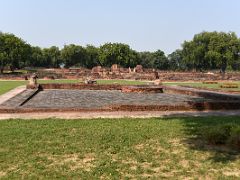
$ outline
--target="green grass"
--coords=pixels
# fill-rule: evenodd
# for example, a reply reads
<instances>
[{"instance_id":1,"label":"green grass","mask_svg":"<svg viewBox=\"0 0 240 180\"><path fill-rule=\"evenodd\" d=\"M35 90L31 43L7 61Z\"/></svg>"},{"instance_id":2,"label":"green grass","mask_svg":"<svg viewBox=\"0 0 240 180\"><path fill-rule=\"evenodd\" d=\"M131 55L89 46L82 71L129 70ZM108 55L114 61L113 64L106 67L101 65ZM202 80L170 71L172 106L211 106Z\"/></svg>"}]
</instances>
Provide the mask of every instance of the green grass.
<instances>
[{"instance_id":1,"label":"green grass","mask_svg":"<svg viewBox=\"0 0 240 180\"><path fill-rule=\"evenodd\" d=\"M25 85L29 82L27 81L8 81L0 80L0 95L5 93L9 91L10 90L22 85ZM146 84L146 82L141 81L137 81L119 80L98 80L97 83L100 84L120 84L137 85ZM81 81L77 80L70 80L65 79L61 80L40 80L37 82L42 83L77 83Z\"/></svg>"},{"instance_id":2,"label":"green grass","mask_svg":"<svg viewBox=\"0 0 240 180\"><path fill-rule=\"evenodd\" d=\"M97 83L102 84L114 84L129 85L143 85L148 83L146 81L132 80L97 80Z\"/></svg>"},{"instance_id":3,"label":"green grass","mask_svg":"<svg viewBox=\"0 0 240 180\"><path fill-rule=\"evenodd\" d=\"M23 81L0 81L0 95L5 93L11 90L12 89L16 88L17 87L25 84L27 82Z\"/></svg>"},{"instance_id":4,"label":"green grass","mask_svg":"<svg viewBox=\"0 0 240 180\"><path fill-rule=\"evenodd\" d=\"M22 80L17 81L13 81L9 80L11 81L0 80L0 95L5 93L9 91L10 91L10 90L22 85L25 85L29 82L27 81L20 81ZM57 83L74 83L79 81L77 80L39 80L39 83L54 83L52 82Z\"/></svg>"},{"instance_id":5,"label":"green grass","mask_svg":"<svg viewBox=\"0 0 240 180\"><path fill-rule=\"evenodd\" d=\"M223 82L221 82L217 84L204 84L201 82L167 82L163 84L166 85L181 85L185 86L198 87L203 88L218 89L227 91L230 90L236 91L240 91L240 81L235 81L232 83L236 84L234 83L238 84L239 87L237 88L220 88L220 85L225 83Z\"/></svg>"},{"instance_id":6,"label":"green grass","mask_svg":"<svg viewBox=\"0 0 240 180\"><path fill-rule=\"evenodd\" d=\"M204 84L200 82L166 82L162 84L166 85L182 85L194 87L212 88L214 89L229 90L240 91L240 81L237 81L233 83L235 83L239 84L239 88L222 88L218 87L223 83L215 84ZM7 92L8 91L21 85L26 85L28 81L8 81L0 80L0 95ZM97 83L100 84L113 84L132 85L140 85L147 84L147 82L145 81L126 80L97 80ZM78 80L70 80L64 79L62 80L39 80L39 83L76 83L80 81Z\"/></svg>"},{"instance_id":7,"label":"green grass","mask_svg":"<svg viewBox=\"0 0 240 180\"><path fill-rule=\"evenodd\" d=\"M240 124L240 117L205 117L203 118L173 118L169 119L165 118L139 119L106 119L84 120L61 120L57 119L35 120L8 120L0 121L0 179L96 179L100 178L107 179L160 179L164 178L175 179L235 179L240 178L240 157L238 153L223 147L214 147L210 146L198 139L198 130L206 126L215 128L215 125L230 123Z\"/></svg>"}]
</instances>

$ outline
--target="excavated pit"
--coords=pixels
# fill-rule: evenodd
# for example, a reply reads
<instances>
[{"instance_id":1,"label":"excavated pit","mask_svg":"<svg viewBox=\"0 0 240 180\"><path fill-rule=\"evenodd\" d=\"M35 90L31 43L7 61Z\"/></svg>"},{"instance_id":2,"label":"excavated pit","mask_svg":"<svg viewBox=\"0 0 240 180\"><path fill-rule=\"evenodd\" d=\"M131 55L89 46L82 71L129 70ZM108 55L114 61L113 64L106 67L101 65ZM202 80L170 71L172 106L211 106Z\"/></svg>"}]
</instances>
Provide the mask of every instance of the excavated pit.
<instances>
[{"instance_id":1,"label":"excavated pit","mask_svg":"<svg viewBox=\"0 0 240 180\"><path fill-rule=\"evenodd\" d=\"M4 113L9 112L9 113L20 112L53 112L76 111L169 111L216 110L223 109L221 110L240 109L240 96L200 90L190 88L176 87L154 86L142 85L140 86L104 85L64 84L41 84L38 89L28 89L17 95L5 102L0 107L0 112Z\"/></svg>"}]
</instances>

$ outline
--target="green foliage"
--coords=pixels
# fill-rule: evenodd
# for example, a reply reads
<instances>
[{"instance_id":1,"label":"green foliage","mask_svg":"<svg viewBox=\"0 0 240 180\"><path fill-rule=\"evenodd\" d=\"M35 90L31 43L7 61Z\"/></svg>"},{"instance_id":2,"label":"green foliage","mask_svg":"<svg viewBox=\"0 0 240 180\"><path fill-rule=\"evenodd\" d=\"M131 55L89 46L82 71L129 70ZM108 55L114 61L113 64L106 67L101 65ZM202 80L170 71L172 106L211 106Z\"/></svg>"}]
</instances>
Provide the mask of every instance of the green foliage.
<instances>
[{"instance_id":1,"label":"green foliage","mask_svg":"<svg viewBox=\"0 0 240 180\"><path fill-rule=\"evenodd\" d=\"M220 125L213 127L209 127L202 129L202 137L208 141L209 143L214 144L226 144L226 143L228 140L229 139L232 128L233 125L229 124L225 125Z\"/></svg>"},{"instance_id":2,"label":"green foliage","mask_svg":"<svg viewBox=\"0 0 240 180\"><path fill-rule=\"evenodd\" d=\"M106 66L110 67L113 64L118 64L124 67L132 67L136 65L137 63L137 53L131 49L130 49L129 45L118 43L106 43L100 47L99 57L99 61L102 66Z\"/></svg>"},{"instance_id":3,"label":"green foliage","mask_svg":"<svg viewBox=\"0 0 240 180\"><path fill-rule=\"evenodd\" d=\"M85 66L88 68L91 68L100 64L99 61L99 48L96 47L92 45L87 45L86 50L86 55L87 57Z\"/></svg>"},{"instance_id":4,"label":"green foliage","mask_svg":"<svg viewBox=\"0 0 240 180\"><path fill-rule=\"evenodd\" d=\"M239 149L240 149L240 126L235 126L234 128L233 126L231 133L230 131L230 136L228 140L228 144L230 144L230 145L235 147Z\"/></svg>"},{"instance_id":5,"label":"green foliage","mask_svg":"<svg viewBox=\"0 0 240 180\"><path fill-rule=\"evenodd\" d=\"M185 41L182 46L183 47L182 52L182 58L184 65L185 63L185 68L189 70L192 69L200 71L205 70L215 69L217 68L221 70L221 72L225 72L227 68L231 69L236 68L239 63L240 59L240 41L237 37L235 33L229 32L231 33L217 32L202 32L202 33L195 35L192 41Z\"/></svg>"},{"instance_id":6,"label":"green foliage","mask_svg":"<svg viewBox=\"0 0 240 180\"><path fill-rule=\"evenodd\" d=\"M25 85L29 82L27 81L7 81L3 80L2 82L0 79L0 95L5 93L17 87L23 85ZM132 80L134 81L126 80L97 80L97 84L114 84L131 85L143 85L148 83L144 81L138 81ZM77 83L80 81L78 80L72 80L66 79L63 79L59 80L38 80L38 82L42 84L47 83ZM43 72L38 73L41 75L41 74ZM42 75L42 76L46 76L44 75Z\"/></svg>"},{"instance_id":7,"label":"green foliage","mask_svg":"<svg viewBox=\"0 0 240 180\"><path fill-rule=\"evenodd\" d=\"M240 81L234 81L235 84L238 85L238 88L221 88L222 85L224 85L224 82L219 82L216 84L205 84L201 82L163 82L164 85L175 85L191 87L199 88L210 89L215 89L223 91L240 91Z\"/></svg>"},{"instance_id":8,"label":"green foliage","mask_svg":"<svg viewBox=\"0 0 240 180\"><path fill-rule=\"evenodd\" d=\"M169 65L169 64L168 60L163 51L159 50L153 53L153 68L164 70L168 69Z\"/></svg>"},{"instance_id":9,"label":"green foliage","mask_svg":"<svg viewBox=\"0 0 240 180\"><path fill-rule=\"evenodd\" d=\"M47 66L47 62L48 63L46 59L44 58L42 49L39 47L32 47L31 50L31 58L29 66L36 67L42 67Z\"/></svg>"},{"instance_id":10,"label":"green foliage","mask_svg":"<svg viewBox=\"0 0 240 180\"><path fill-rule=\"evenodd\" d=\"M30 46L21 39L12 34L6 33L0 33L0 68L2 73L5 66L9 66L13 71L16 68L20 68L25 66L27 61L27 59L29 59L31 48Z\"/></svg>"},{"instance_id":11,"label":"green foliage","mask_svg":"<svg viewBox=\"0 0 240 180\"><path fill-rule=\"evenodd\" d=\"M180 70L184 69L184 67L182 61L182 52L181 50L177 50L172 53L168 55L169 67L170 69L175 70Z\"/></svg>"},{"instance_id":12,"label":"green foliage","mask_svg":"<svg viewBox=\"0 0 240 180\"><path fill-rule=\"evenodd\" d=\"M45 48L42 50L43 56L43 58L46 60L44 61L48 63L45 64L45 67L54 67L58 68L61 63L60 55L60 51L58 47L54 46L53 46L49 48Z\"/></svg>"},{"instance_id":13,"label":"green foliage","mask_svg":"<svg viewBox=\"0 0 240 180\"><path fill-rule=\"evenodd\" d=\"M81 46L76 45L72 44L70 45L65 45L61 52L61 57L66 66L66 67L77 66L81 66L85 67L86 65L86 50Z\"/></svg>"},{"instance_id":14,"label":"green foliage","mask_svg":"<svg viewBox=\"0 0 240 180\"><path fill-rule=\"evenodd\" d=\"M206 149L203 148L199 149L199 142L187 141L194 135L196 129L203 126L214 125L221 123L235 122L239 124L239 117L187 117L183 118L167 118L133 119L129 118L117 119L91 119L71 120L55 119L33 120L4 120L0 121L0 142L1 146L0 157L0 165L1 179L239 179L239 166L240 164L239 153L235 156L229 152L220 152L214 149L214 147ZM198 146L191 147L192 143L196 143Z\"/></svg>"},{"instance_id":15,"label":"green foliage","mask_svg":"<svg viewBox=\"0 0 240 180\"><path fill-rule=\"evenodd\" d=\"M163 70L193 70L202 71L216 69L220 69L222 73L227 70L240 70L240 41L235 33L213 32L203 32L194 36L193 40L184 42L181 50L177 50L167 56L160 49L155 52L138 52L132 49L129 45L121 43L106 43L99 47L88 45L84 47L75 44L65 45L63 49L53 46L49 48L43 48L31 46L19 38L11 34L0 32L0 70L3 72L4 67L10 67L13 71L15 68L30 67L42 67L57 68L61 64L65 64L66 67L79 66L89 68L99 65L107 67L110 67L114 64L118 64L125 68L134 67L138 64L140 64L145 68L153 68Z\"/></svg>"},{"instance_id":16,"label":"green foliage","mask_svg":"<svg viewBox=\"0 0 240 180\"><path fill-rule=\"evenodd\" d=\"M170 64L168 59L165 55L163 51L159 50L155 51L157 52L141 52L139 53L140 59L140 63L143 67L148 68L153 68L165 70L169 68L171 64Z\"/></svg>"},{"instance_id":17,"label":"green foliage","mask_svg":"<svg viewBox=\"0 0 240 180\"><path fill-rule=\"evenodd\" d=\"M218 144L226 145L240 149L240 126L235 124L223 124L225 125L221 125L213 126L201 129L201 134L203 138L204 139L208 141L211 144L220 145Z\"/></svg>"}]
</instances>

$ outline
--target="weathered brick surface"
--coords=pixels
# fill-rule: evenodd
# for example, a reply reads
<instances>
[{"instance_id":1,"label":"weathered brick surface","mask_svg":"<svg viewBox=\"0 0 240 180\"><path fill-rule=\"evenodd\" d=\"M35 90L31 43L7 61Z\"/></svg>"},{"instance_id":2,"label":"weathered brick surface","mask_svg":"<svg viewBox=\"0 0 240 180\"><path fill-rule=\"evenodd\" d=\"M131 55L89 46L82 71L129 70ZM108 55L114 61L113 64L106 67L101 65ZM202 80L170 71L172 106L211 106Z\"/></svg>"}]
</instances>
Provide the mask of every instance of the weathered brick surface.
<instances>
[{"instance_id":1,"label":"weathered brick surface","mask_svg":"<svg viewBox=\"0 0 240 180\"><path fill-rule=\"evenodd\" d=\"M121 91L127 93L135 92L142 93L163 93L163 88L160 86L146 86L148 87L144 86L124 86L126 87L122 87Z\"/></svg>"},{"instance_id":2,"label":"weathered brick surface","mask_svg":"<svg viewBox=\"0 0 240 180\"><path fill-rule=\"evenodd\" d=\"M202 90L194 88L183 87L179 86L163 86L164 91L169 93L176 94L181 94L195 96L202 97L215 100L224 101L240 101L240 95L238 94L229 94L220 92L216 92L207 90Z\"/></svg>"},{"instance_id":3,"label":"weathered brick surface","mask_svg":"<svg viewBox=\"0 0 240 180\"><path fill-rule=\"evenodd\" d=\"M169 105L167 106L182 105L187 105L187 101L203 102L207 100L203 98L184 95L165 94L159 93L152 93L148 94L140 93L123 93L119 91L113 90L109 91L103 90L45 90L40 92L26 103L22 107L33 108L75 108L73 107L81 108L85 108L94 109L106 107L123 105L150 106L158 105L164 106Z\"/></svg>"},{"instance_id":4,"label":"weathered brick surface","mask_svg":"<svg viewBox=\"0 0 240 180\"><path fill-rule=\"evenodd\" d=\"M40 85L40 89L70 89L87 90L121 90L122 86L123 85L107 85L91 84L61 84L55 83L57 84L42 84Z\"/></svg>"},{"instance_id":5,"label":"weathered brick surface","mask_svg":"<svg viewBox=\"0 0 240 180\"><path fill-rule=\"evenodd\" d=\"M11 98L2 104L0 105L3 107L17 108L21 106L34 96L38 91L38 89L28 89L15 96Z\"/></svg>"},{"instance_id":6,"label":"weathered brick surface","mask_svg":"<svg viewBox=\"0 0 240 180\"><path fill-rule=\"evenodd\" d=\"M191 88L172 86L162 86L164 90L164 93L147 93L131 92L127 93L121 92L121 90L130 86L113 85L95 85L73 84L44 84L41 91L29 89L7 101L4 106L0 107L0 113L29 112L53 112L76 111L167 111L182 110L186 111L195 110L221 110L240 109L240 95L235 95L213 92ZM145 88L147 91L154 87L158 88L161 86L131 86L130 87L142 90Z\"/></svg>"}]
</instances>

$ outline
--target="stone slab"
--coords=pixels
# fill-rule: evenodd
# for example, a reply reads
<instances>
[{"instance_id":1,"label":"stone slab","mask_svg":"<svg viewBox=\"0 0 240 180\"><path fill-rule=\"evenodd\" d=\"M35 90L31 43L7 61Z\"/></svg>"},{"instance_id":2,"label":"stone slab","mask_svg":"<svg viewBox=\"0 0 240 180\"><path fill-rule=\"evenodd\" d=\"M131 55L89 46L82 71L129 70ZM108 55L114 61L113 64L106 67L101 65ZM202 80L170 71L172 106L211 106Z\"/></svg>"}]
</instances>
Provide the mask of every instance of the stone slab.
<instances>
[{"instance_id":1,"label":"stone slab","mask_svg":"<svg viewBox=\"0 0 240 180\"><path fill-rule=\"evenodd\" d=\"M0 105L7 101L8 100L23 92L26 88L26 86L20 86L16 88L11 90L6 93L2 95L0 95Z\"/></svg>"},{"instance_id":2,"label":"stone slab","mask_svg":"<svg viewBox=\"0 0 240 180\"><path fill-rule=\"evenodd\" d=\"M143 106L150 105L148 106L155 105L173 105L171 106L186 104L190 101L198 102L211 101L204 98L185 95L160 93L146 93L148 94L140 93L123 93L120 91L114 90L110 91L104 90L61 90L47 90L41 91L22 106L24 108L74 108L93 109L97 109L105 107L121 105L145 105Z\"/></svg>"},{"instance_id":3,"label":"stone slab","mask_svg":"<svg viewBox=\"0 0 240 180\"><path fill-rule=\"evenodd\" d=\"M17 108L21 106L34 96L38 91L38 89L25 89L16 95L7 100L0 105L2 107L4 107Z\"/></svg>"}]
</instances>

